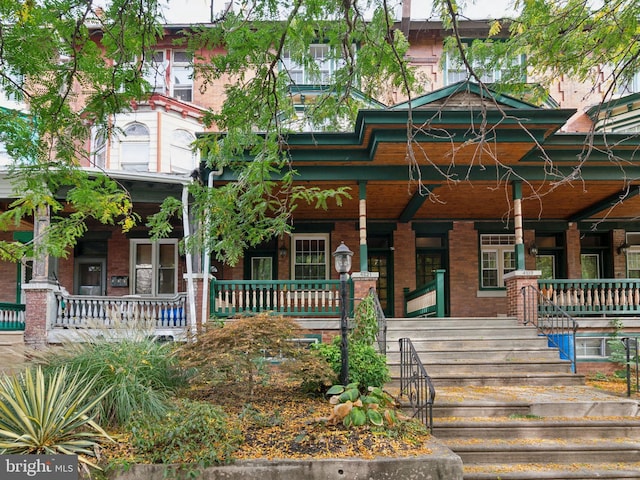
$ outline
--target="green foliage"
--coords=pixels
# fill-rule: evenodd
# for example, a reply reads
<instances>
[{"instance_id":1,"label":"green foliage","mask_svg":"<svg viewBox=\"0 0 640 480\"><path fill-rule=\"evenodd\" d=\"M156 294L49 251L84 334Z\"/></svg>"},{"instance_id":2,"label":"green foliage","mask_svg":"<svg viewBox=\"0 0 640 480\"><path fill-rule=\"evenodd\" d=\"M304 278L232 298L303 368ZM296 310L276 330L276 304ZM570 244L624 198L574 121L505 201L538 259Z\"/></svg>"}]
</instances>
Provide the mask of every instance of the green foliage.
<instances>
[{"instance_id":1,"label":"green foliage","mask_svg":"<svg viewBox=\"0 0 640 480\"><path fill-rule=\"evenodd\" d=\"M330 421L336 422L341 421L346 428L362 426L368 424L378 427L395 425L397 418L395 411L395 402L391 396L378 387L368 387L365 394L361 394L357 383L351 383L347 385L334 385L327 391L327 395L331 395L329 402L334 406L334 412Z\"/></svg>"},{"instance_id":2,"label":"green foliage","mask_svg":"<svg viewBox=\"0 0 640 480\"><path fill-rule=\"evenodd\" d=\"M225 464L232 461L234 452L241 443L242 439L238 426L234 424L220 408L208 403L181 399L159 419L155 416L135 415L128 426L134 459L138 463L185 464L196 464L203 468L214 465Z\"/></svg>"},{"instance_id":3,"label":"green foliage","mask_svg":"<svg viewBox=\"0 0 640 480\"><path fill-rule=\"evenodd\" d=\"M386 361L386 356L377 352L374 347L363 342L350 342L348 346L349 381L362 385L383 386L390 379L388 367ZM313 345L312 348L326 360L334 371L336 375L340 375L341 365L341 357L340 338L338 335L331 344L321 344Z\"/></svg>"},{"instance_id":4,"label":"green foliage","mask_svg":"<svg viewBox=\"0 0 640 480\"><path fill-rule=\"evenodd\" d=\"M96 467L89 457L95 457L95 446L112 439L94 420L97 406L108 391L100 390L96 380L88 374L80 374L72 368L61 367L46 374L39 366L15 376L4 375L0 380L0 454L77 454L82 463Z\"/></svg>"},{"instance_id":5,"label":"green foliage","mask_svg":"<svg viewBox=\"0 0 640 480\"><path fill-rule=\"evenodd\" d=\"M87 338L85 342L67 344L62 350L54 350L43 358L46 368L58 368L62 365L84 372L93 379L92 385L95 393L110 388L102 398L98 406L98 418L111 425L122 425L128 422L132 416L141 415L160 418L166 413L172 401L171 395L186 381L178 363L173 344L158 342L142 332L128 332L124 338Z\"/></svg>"},{"instance_id":6,"label":"green foliage","mask_svg":"<svg viewBox=\"0 0 640 480\"><path fill-rule=\"evenodd\" d=\"M361 342L371 346L375 343L379 331L376 307L376 298L374 293L370 293L363 298L357 306L354 313L354 327L350 334L350 341L357 342Z\"/></svg>"}]
</instances>

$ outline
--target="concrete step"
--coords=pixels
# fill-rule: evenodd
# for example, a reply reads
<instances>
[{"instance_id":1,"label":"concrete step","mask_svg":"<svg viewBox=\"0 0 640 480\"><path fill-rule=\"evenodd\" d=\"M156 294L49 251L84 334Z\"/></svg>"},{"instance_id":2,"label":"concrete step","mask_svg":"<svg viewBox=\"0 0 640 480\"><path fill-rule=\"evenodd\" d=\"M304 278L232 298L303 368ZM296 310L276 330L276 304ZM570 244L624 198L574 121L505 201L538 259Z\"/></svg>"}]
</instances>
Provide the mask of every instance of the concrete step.
<instances>
[{"instance_id":1,"label":"concrete step","mask_svg":"<svg viewBox=\"0 0 640 480\"><path fill-rule=\"evenodd\" d=\"M501 326L510 326L521 325L516 318L508 317L447 317L445 318L391 318L387 319L387 326L388 330L407 330L405 329L420 330L451 326L451 325L464 326L471 328Z\"/></svg>"},{"instance_id":2,"label":"concrete step","mask_svg":"<svg viewBox=\"0 0 640 480\"><path fill-rule=\"evenodd\" d=\"M630 441L624 438L598 440L600 439L578 439L573 441L548 439L473 439L448 440L443 443L461 458L464 465L475 464L489 464L555 463L569 464L576 463L635 462L640 458L640 442Z\"/></svg>"},{"instance_id":3,"label":"concrete step","mask_svg":"<svg viewBox=\"0 0 640 480\"><path fill-rule=\"evenodd\" d=\"M638 402L634 399L609 395L583 384L577 385L529 386L451 386L438 388L436 383L436 401L434 407L434 417L496 417L512 415L526 415L545 418L565 418L582 420L586 417L592 420L598 417L614 417L635 418L640 421Z\"/></svg>"},{"instance_id":4,"label":"concrete step","mask_svg":"<svg viewBox=\"0 0 640 480\"><path fill-rule=\"evenodd\" d=\"M464 480L589 480L593 479L616 480L631 478L636 479L640 478L640 462L628 463L621 464L617 463L572 464L567 465L545 462L541 463L511 464L513 465L494 464L464 465Z\"/></svg>"},{"instance_id":5,"label":"concrete step","mask_svg":"<svg viewBox=\"0 0 640 480\"><path fill-rule=\"evenodd\" d=\"M545 345L537 348L504 348L504 346L486 350L474 350L454 351L446 350L442 351L438 350L429 350L417 351L420 358L423 363L430 363L438 360L442 362L457 362L461 361L461 357L468 361L484 360L490 362L499 362L512 363L524 359L528 361L544 360L547 361L558 360L559 356L557 351L549 348ZM387 352L387 361L391 364L399 363L400 359L400 352Z\"/></svg>"},{"instance_id":6,"label":"concrete step","mask_svg":"<svg viewBox=\"0 0 640 480\"><path fill-rule=\"evenodd\" d=\"M554 359L539 359L532 362L525 358L515 361L505 362L477 359L473 360L469 359L463 359L453 360L449 362L433 361L423 361L423 365L429 375L433 378L438 378L456 375L463 377L480 375L484 376L496 374L505 375L512 374L518 374L543 371L549 373L570 373L571 369L570 362L558 358ZM392 376L400 376L400 364L387 361L390 372Z\"/></svg>"},{"instance_id":7,"label":"concrete step","mask_svg":"<svg viewBox=\"0 0 640 480\"><path fill-rule=\"evenodd\" d=\"M434 407L434 436L441 440L478 438L485 439L563 439L567 440L596 438L601 439L609 439L622 438L640 441L640 417L590 417L578 418L556 417L540 417L526 414L506 413L502 418L490 417L474 417L470 418L452 417L440 417L440 409Z\"/></svg>"},{"instance_id":8,"label":"concrete step","mask_svg":"<svg viewBox=\"0 0 640 480\"><path fill-rule=\"evenodd\" d=\"M539 336L535 329L516 325L512 326L496 327L461 327L452 325L445 327L424 329L424 330L409 329L397 330L387 330L387 342L393 342L406 337L411 338L412 342L423 340L472 339L482 340L483 339L514 339L535 338Z\"/></svg>"},{"instance_id":9,"label":"concrete step","mask_svg":"<svg viewBox=\"0 0 640 480\"><path fill-rule=\"evenodd\" d=\"M427 371L431 378L437 390L447 387L464 387L462 388L485 386L492 386L499 387L528 385L531 386L544 386L548 387L559 386L579 386L584 384L584 376L569 373L547 372L538 372L502 374L498 373L485 374L481 372L476 372L471 375L465 376L461 374L457 375L443 376L433 374ZM391 375L390 385L398 388L400 380L399 377Z\"/></svg>"},{"instance_id":10,"label":"concrete step","mask_svg":"<svg viewBox=\"0 0 640 480\"><path fill-rule=\"evenodd\" d=\"M457 352L461 355L466 350L476 351L485 350L548 348L547 339L539 337L530 337L514 336L510 338L493 338L489 339L475 338L464 338L456 337L423 339L410 337L416 351L444 351ZM399 342L392 340L387 342L387 353L399 352Z\"/></svg>"}]
</instances>

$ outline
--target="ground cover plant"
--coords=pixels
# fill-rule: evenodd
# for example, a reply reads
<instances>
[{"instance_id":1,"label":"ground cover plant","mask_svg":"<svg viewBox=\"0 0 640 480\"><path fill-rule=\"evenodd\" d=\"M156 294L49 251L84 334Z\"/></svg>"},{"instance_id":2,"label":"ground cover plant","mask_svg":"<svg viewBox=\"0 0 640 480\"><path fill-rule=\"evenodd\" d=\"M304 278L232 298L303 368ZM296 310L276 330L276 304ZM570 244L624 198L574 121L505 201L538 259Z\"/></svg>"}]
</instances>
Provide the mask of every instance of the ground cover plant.
<instances>
[{"instance_id":1,"label":"ground cover plant","mask_svg":"<svg viewBox=\"0 0 640 480\"><path fill-rule=\"evenodd\" d=\"M190 372L185 387L175 392L174 404L158 422L140 417L114 432L118 440L116 445L103 451L104 464L108 469L136 463L163 463L168 465L177 461L187 462L194 471L210 465L225 464L236 460L254 458L298 458L394 456L428 454L425 443L429 436L427 429L418 423L394 414L393 425L376 421L358 426L329 421L334 406L326 393L336 381L335 372L318 352L290 340L304 335L296 323L285 317L262 314L231 321L224 326L212 325L198 335L197 340L181 346L175 353L182 367ZM369 395L361 396L384 400L384 409L395 410L392 398L379 389L372 390ZM203 450L203 444L211 445L211 450Z\"/></svg>"}]
</instances>

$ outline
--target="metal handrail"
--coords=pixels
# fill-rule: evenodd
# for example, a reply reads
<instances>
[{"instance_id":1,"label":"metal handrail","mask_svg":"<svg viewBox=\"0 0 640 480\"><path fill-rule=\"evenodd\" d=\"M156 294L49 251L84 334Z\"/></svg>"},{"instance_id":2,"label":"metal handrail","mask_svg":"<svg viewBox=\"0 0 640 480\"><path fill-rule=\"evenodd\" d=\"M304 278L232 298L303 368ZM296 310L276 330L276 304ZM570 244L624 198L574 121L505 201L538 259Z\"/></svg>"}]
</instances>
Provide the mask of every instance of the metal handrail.
<instances>
[{"instance_id":1,"label":"metal handrail","mask_svg":"<svg viewBox=\"0 0 640 480\"><path fill-rule=\"evenodd\" d=\"M631 397L631 365L635 363L635 392L639 392L640 381L639 366L640 362L638 348L638 337L625 337L621 339L624 346L626 354L626 372L627 392L627 396ZM631 351L633 350L634 354L632 359Z\"/></svg>"},{"instance_id":2,"label":"metal handrail","mask_svg":"<svg viewBox=\"0 0 640 480\"><path fill-rule=\"evenodd\" d=\"M377 340L378 344L379 352L385 355L387 350L386 344L387 328L387 322L385 314L379 300L379 298L374 288L370 288L369 294L373 296L374 304L375 311L378 324L378 331Z\"/></svg>"},{"instance_id":3,"label":"metal handrail","mask_svg":"<svg viewBox=\"0 0 640 480\"><path fill-rule=\"evenodd\" d=\"M572 373L576 373L576 361L575 334L579 325L573 317L553 302L542 292L531 285L522 287L521 291L524 299L524 325L533 324L539 332L547 337L549 346L558 348L561 359L570 360Z\"/></svg>"},{"instance_id":4,"label":"metal handrail","mask_svg":"<svg viewBox=\"0 0 640 480\"><path fill-rule=\"evenodd\" d=\"M400 350L400 396L408 399L413 411L412 418L419 418L432 434L433 428L433 406L436 393L434 385L409 338L399 338Z\"/></svg>"}]
</instances>

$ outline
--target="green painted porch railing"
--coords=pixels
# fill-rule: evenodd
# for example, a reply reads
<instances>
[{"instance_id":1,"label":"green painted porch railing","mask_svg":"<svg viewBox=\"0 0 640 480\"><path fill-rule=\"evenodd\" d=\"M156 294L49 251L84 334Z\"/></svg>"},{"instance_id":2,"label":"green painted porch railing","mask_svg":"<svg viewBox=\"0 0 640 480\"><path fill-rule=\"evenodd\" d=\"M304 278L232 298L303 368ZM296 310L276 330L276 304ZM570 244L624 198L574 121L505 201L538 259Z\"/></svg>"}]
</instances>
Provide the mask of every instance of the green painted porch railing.
<instances>
[{"instance_id":1,"label":"green painted porch railing","mask_svg":"<svg viewBox=\"0 0 640 480\"><path fill-rule=\"evenodd\" d=\"M410 318L415 317L428 316L445 317L445 292L444 288L445 284L444 280L445 270L440 269L435 271L435 279L423 286L411 292L405 290L404 296L405 302L405 316Z\"/></svg>"},{"instance_id":2,"label":"green painted porch railing","mask_svg":"<svg viewBox=\"0 0 640 480\"><path fill-rule=\"evenodd\" d=\"M340 280L307 281L287 280L267 280L261 281L239 280L212 280L210 292L210 315L217 317L227 317L242 314L266 311L276 312L284 315L307 316L340 316ZM348 298L353 298L353 285L350 279L348 287L351 293ZM348 304L348 313L353 310Z\"/></svg>"},{"instance_id":3,"label":"green painted porch railing","mask_svg":"<svg viewBox=\"0 0 640 480\"><path fill-rule=\"evenodd\" d=\"M0 331L19 331L25 329L25 305L23 304L8 303L0 302Z\"/></svg>"},{"instance_id":4,"label":"green painted porch railing","mask_svg":"<svg viewBox=\"0 0 640 480\"><path fill-rule=\"evenodd\" d=\"M640 314L640 279L603 279L587 280L577 279L561 280L556 279L552 280L538 280L538 288L543 295L571 315L592 315L619 314L636 315Z\"/></svg>"}]
</instances>

